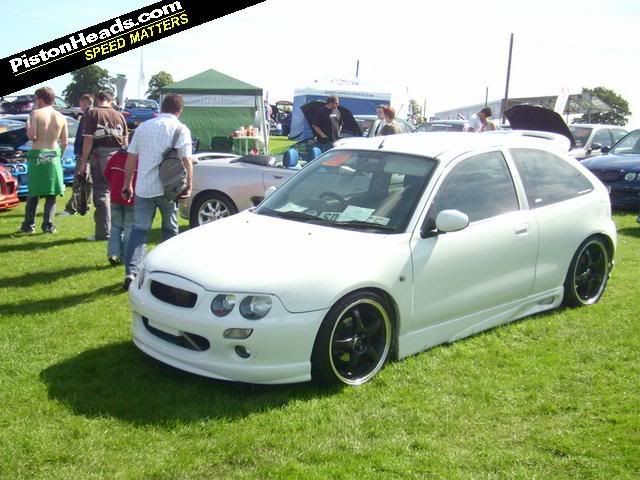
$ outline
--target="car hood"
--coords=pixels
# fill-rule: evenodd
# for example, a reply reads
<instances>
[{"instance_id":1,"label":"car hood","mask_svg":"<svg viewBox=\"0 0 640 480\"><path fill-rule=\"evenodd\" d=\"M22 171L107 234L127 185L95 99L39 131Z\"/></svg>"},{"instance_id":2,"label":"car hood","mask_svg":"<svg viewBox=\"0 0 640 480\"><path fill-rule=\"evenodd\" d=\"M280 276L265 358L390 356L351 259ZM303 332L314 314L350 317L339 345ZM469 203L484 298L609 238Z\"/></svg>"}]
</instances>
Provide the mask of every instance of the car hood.
<instances>
[{"instance_id":1,"label":"car hood","mask_svg":"<svg viewBox=\"0 0 640 480\"><path fill-rule=\"evenodd\" d=\"M565 122L559 114L554 111L541 107L529 105L515 105L503 113L514 130L536 130L559 134L568 138L572 148L576 147L575 139Z\"/></svg>"},{"instance_id":2,"label":"car hood","mask_svg":"<svg viewBox=\"0 0 640 480\"><path fill-rule=\"evenodd\" d=\"M164 272L186 278L213 292L274 294L279 298L289 312L302 312L328 308L341 296L357 288L372 287L388 290L402 276L411 277L409 242L409 234L387 235L326 227L245 212L190 230L159 245L145 259L145 269L149 272Z\"/></svg>"},{"instance_id":3,"label":"car hood","mask_svg":"<svg viewBox=\"0 0 640 480\"><path fill-rule=\"evenodd\" d=\"M28 137L27 138L26 128L19 128L1 133L0 134L0 145L5 146L9 146L15 149L30 141Z\"/></svg>"},{"instance_id":4,"label":"car hood","mask_svg":"<svg viewBox=\"0 0 640 480\"><path fill-rule=\"evenodd\" d=\"M362 136L362 132L353 115L350 110L338 104L338 109L340 112L343 125L342 133L352 136ZM312 122L317 112L320 108L324 108L325 102L319 101L312 101L300 107L310 127L312 128Z\"/></svg>"},{"instance_id":5,"label":"car hood","mask_svg":"<svg viewBox=\"0 0 640 480\"><path fill-rule=\"evenodd\" d=\"M640 172L640 155L632 154L627 155L604 155L590 158L580 163L587 168L592 170L597 169L612 169L630 171Z\"/></svg>"}]
</instances>

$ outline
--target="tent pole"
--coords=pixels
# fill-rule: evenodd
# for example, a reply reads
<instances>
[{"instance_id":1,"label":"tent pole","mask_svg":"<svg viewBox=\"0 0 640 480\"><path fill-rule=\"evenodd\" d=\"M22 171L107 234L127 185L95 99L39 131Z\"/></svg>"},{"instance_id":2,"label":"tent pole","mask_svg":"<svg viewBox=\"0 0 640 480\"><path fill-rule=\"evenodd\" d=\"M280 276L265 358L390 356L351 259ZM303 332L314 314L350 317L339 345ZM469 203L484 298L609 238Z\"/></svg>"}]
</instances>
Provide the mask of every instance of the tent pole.
<instances>
[{"instance_id":1,"label":"tent pole","mask_svg":"<svg viewBox=\"0 0 640 480\"><path fill-rule=\"evenodd\" d=\"M258 110L261 118L260 123L260 127L265 147L266 153L269 154L269 141L268 143L269 138L268 134L269 134L266 124L264 101L262 95L256 97L258 104Z\"/></svg>"}]
</instances>

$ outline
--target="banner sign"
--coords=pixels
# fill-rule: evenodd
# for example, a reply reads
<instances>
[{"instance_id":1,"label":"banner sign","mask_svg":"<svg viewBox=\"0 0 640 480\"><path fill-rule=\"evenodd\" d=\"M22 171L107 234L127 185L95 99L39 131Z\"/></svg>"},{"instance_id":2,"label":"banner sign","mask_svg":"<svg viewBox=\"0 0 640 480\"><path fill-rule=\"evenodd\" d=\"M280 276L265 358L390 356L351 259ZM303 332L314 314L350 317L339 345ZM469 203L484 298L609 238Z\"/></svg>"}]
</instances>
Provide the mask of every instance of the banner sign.
<instances>
[{"instance_id":1,"label":"banner sign","mask_svg":"<svg viewBox=\"0 0 640 480\"><path fill-rule=\"evenodd\" d=\"M255 96L243 95L206 95L182 94L184 101L184 105L188 107L256 107L257 103Z\"/></svg>"},{"instance_id":2,"label":"banner sign","mask_svg":"<svg viewBox=\"0 0 640 480\"><path fill-rule=\"evenodd\" d=\"M0 60L0 96L9 94L114 56L167 37L241 9L262 2L235 2L233 7L212 6L209 2L193 0L164 0L85 29L15 54Z\"/></svg>"}]
</instances>

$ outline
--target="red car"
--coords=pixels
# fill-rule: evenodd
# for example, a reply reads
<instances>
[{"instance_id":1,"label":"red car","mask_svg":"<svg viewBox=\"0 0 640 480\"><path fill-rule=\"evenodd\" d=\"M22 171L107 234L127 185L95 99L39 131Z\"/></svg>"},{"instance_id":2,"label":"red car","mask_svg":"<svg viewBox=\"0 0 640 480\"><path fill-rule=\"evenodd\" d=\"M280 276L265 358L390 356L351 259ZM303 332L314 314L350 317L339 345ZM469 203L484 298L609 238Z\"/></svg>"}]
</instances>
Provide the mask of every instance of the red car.
<instances>
[{"instance_id":1,"label":"red car","mask_svg":"<svg viewBox=\"0 0 640 480\"><path fill-rule=\"evenodd\" d=\"M4 166L0 165L0 210L7 210L15 207L20 203L17 195L18 187L18 181Z\"/></svg>"}]
</instances>

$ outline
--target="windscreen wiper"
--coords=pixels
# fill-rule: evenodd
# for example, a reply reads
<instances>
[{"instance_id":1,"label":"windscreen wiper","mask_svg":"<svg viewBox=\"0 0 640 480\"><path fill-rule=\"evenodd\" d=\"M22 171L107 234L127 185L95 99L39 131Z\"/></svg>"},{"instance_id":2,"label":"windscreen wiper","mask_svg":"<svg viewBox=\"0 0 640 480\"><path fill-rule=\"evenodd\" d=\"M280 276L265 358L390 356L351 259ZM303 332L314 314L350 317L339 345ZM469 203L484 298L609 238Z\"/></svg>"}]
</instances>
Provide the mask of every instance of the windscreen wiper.
<instances>
[{"instance_id":1,"label":"windscreen wiper","mask_svg":"<svg viewBox=\"0 0 640 480\"><path fill-rule=\"evenodd\" d=\"M277 216L281 218L297 220L308 221L315 221L326 222L326 220L314 215L309 214L304 212L294 211L286 211L270 210L269 213Z\"/></svg>"},{"instance_id":2,"label":"windscreen wiper","mask_svg":"<svg viewBox=\"0 0 640 480\"><path fill-rule=\"evenodd\" d=\"M375 229L384 231L395 232L395 227L363 221L353 220L347 221L333 221L329 223L333 226L348 228L362 228Z\"/></svg>"}]
</instances>

